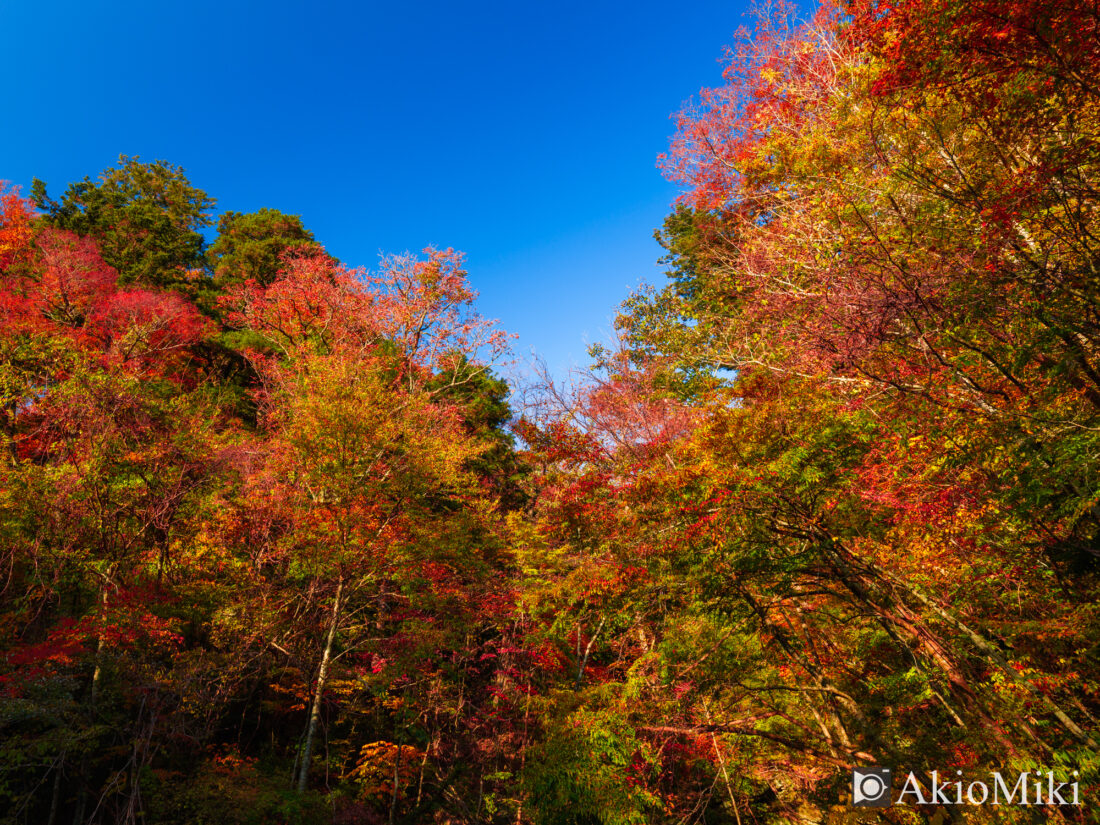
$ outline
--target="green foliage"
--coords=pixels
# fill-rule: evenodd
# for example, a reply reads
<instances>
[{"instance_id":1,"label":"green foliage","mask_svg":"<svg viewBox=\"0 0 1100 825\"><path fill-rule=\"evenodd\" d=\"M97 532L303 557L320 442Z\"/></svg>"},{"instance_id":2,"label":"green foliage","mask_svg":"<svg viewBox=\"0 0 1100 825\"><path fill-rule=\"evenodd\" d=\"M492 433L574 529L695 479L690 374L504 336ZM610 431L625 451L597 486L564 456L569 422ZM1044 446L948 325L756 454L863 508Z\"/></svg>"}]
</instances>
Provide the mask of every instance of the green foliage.
<instances>
[{"instance_id":1,"label":"green foliage","mask_svg":"<svg viewBox=\"0 0 1100 825\"><path fill-rule=\"evenodd\" d=\"M468 461L467 467L479 476L506 509L515 510L522 507L526 499L522 483L531 470L524 465L516 449L515 440L509 428L513 415L508 399L510 389L504 380L472 364L464 357L455 367L442 371L427 384L427 388L441 403L457 405L461 409L466 432L487 446L482 452Z\"/></svg>"},{"instance_id":2,"label":"green foliage","mask_svg":"<svg viewBox=\"0 0 1100 825\"><path fill-rule=\"evenodd\" d=\"M202 285L206 275L202 272L204 239L199 230L212 224L211 214L215 201L190 183L182 169L159 160L148 164L122 155L117 168L104 170L97 183L88 178L68 186L59 203L48 198L45 182L36 179L32 187L32 198L52 225L94 238L105 260L118 271L121 283L173 288L191 294Z\"/></svg>"},{"instance_id":3,"label":"green foliage","mask_svg":"<svg viewBox=\"0 0 1100 825\"><path fill-rule=\"evenodd\" d=\"M332 810L320 793L299 794L287 786L284 777L278 769L286 766L261 763L257 760L230 753L203 760L185 774L177 770L148 768L141 775L142 794L148 805L147 817L152 821L166 825L266 825L271 822L289 825L319 825L332 821Z\"/></svg>"},{"instance_id":4,"label":"green foliage","mask_svg":"<svg viewBox=\"0 0 1100 825\"><path fill-rule=\"evenodd\" d=\"M304 227L299 216L286 214L274 209L262 208L254 213L225 212L220 216L217 226L218 236L206 251L206 262L213 275L212 282L197 298L199 304L211 314L219 313L217 298L235 285L251 280L263 286L271 284L283 268L286 257L321 249L311 232Z\"/></svg>"},{"instance_id":5,"label":"green foliage","mask_svg":"<svg viewBox=\"0 0 1100 825\"><path fill-rule=\"evenodd\" d=\"M532 762L524 778L533 802L532 818L539 825L642 825L648 822L659 801L644 789L644 774L652 768L645 757L645 746L624 721L609 713L580 710L552 722L544 740L531 756Z\"/></svg>"}]
</instances>

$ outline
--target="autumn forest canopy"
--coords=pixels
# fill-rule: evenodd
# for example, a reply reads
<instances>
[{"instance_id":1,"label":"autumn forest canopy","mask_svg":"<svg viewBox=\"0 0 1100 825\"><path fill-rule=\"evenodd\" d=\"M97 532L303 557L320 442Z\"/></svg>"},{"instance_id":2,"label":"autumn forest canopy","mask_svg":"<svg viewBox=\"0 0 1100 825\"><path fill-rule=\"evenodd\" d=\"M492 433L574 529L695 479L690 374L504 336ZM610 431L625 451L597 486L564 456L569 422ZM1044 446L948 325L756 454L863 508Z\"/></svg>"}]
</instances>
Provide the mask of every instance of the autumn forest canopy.
<instances>
[{"instance_id":1,"label":"autumn forest canopy","mask_svg":"<svg viewBox=\"0 0 1100 825\"><path fill-rule=\"evenodd\" d=\"M225 213L173 163L126 157L97 176L0 192L0 822L55 825L268 823L597 825L798 823L1093 822L1100 797L1100 8L1091 0L854 0L804 16L771 3L727 50L722 81L682 111L661 168L684 192L657 233L668 279L634 294L619 310L614 342L593 347L591 368L564 385L551 377L505 382L510 336L479 313L461 252L432 248L355 269L332 257L299 217L273 209ZM929 789L935 777L1052 772L1079 780L1082 805L925 805L851 809L851 769L881 764Z\"/></svg>"}]
</instances>

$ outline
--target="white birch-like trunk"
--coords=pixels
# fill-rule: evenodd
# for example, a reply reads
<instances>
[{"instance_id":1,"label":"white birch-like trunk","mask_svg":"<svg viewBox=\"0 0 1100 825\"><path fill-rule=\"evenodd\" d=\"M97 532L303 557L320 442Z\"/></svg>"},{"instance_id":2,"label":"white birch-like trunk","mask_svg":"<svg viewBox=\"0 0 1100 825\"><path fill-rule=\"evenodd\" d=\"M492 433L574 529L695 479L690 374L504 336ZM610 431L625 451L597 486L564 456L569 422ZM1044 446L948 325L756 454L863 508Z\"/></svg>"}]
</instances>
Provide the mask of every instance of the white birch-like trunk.
<instances>
[{"instance_id":1,"label":"white birch-like trunk","mask_svg":"<svg viewBox=\"0 0 1100 825\"><path fill-rule=\"evenodd\" d=\"M339 581L316 684L306 733L298 782L298 789L300 793L306 790L313 744L320 718L321 702L330 664L334 639L340 613L343 582L342 576Z\"/></svg>"}]
</instances>

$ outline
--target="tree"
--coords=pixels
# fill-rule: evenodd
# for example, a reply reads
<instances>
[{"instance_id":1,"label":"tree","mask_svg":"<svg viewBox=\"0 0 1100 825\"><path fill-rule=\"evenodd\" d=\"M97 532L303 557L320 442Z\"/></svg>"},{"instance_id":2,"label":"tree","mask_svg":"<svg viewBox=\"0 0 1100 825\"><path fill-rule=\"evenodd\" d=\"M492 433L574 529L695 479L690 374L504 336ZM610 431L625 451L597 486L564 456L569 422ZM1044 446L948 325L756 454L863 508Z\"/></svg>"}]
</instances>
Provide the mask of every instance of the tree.
<instances>
[{"instance_id":1,"label":"tree","mask_svg":"<svg viewBox=\"0 0 1100 825\"><path fill-rule=\"evenodd\" d=\"M471 470L499 438L500 400L482 389L487 366L473 359L480 343L491 353L501 337L471 309L472 295L461 273L449 266L455 253L430 253L427 261L403 259L372 279L339 266L320 250L286 258L286 266L270 285L248 280L231 293L230 322L267 342L268 353L252 353L262 383L260 420L266 439L250 476L250 489L270 500L281 528L270 549L287 592L309 592L312 636L291 643L275 625L277 649L298 648L309 665L307 719L296 769L296 787L306 790L329 684L350 662L369 654L375 664L367 684L405 696L419 683L437 684L445 656L461 656L454 637L470 633L460 620L476 611L467 589L492 586L499 565L493 504ZM430 751L442 756L440 742L422 742L421 785ZM391 736L403 735L405 712L395 713ZM389 803L392 817L398 803L398 765ZM404 758L406 743L392 743L394 758ZM361 761L356 776L373 775L374 769ZM366 748L361 759L373 759L379 749Z\"/></svg>"},{"instance_id":2,"label":"tree","mask_svg":"<svg viewBox=\"0 0 1100 825\"><path fill-rule=\"evenodd\" d=\"M45 220L57 227L90 237L97 243L105 260L118 271L121 283L175 289L189 294L194 292L205 278L202 272L204 239L199 230L212 224L211 214L215 201L190 183L182 169L161 161L143 163L136 157L121 156L117 168L105 170L97 183L88 178L68 186L59 204L48 197L45 183L35 178L32 188L32 198L38 208L46 212Z\"/></svg>"},{"instance_id":3,"label":"tree","mask_svg":"<svg viewBox=\"0 0 1100 825\"><path fill-rule=\"evenodd\" d=\"M286 214L274 209L263 208L253 213L226 212L220 217L217 224L218 236L206 251L206 262L214 277L207 294L201 301L212 309L216 310L216 297L236 285L251 280L263 286L271 284L285 265L288 257L295 258L319 247L312 233L303 226L299 216Z\"/></svg>"},{"instance_id":4,"label":"tree","mask_svg":"<svg viewBox=\"0 0 1100 825\"><path fill-rule=\"evenodd\" d=\"M451 369L440 372L425 385L436 403L457 406L461 411L465 431L487 448L468 462L468 469L476 473L487 490L499 498L502 506L511 511L520 508L526 499L521 482L530 471L517 454L515 440L509 429L513 416L508 399L509 391L508 382L464 358Z\"/></svg>"},{"instance_id":5,"label":"tree","mask_svg":"<svg viewBox=\"0 0 1100 825\"><path fill-rule=\"evenodd\" d=\"M587 765L567 782L536 775L548 793L576 799L590 787L660 791L665 815L802 819L839 798L841 769L855 764L1064 765L1095 771L1097 694L1069 687L1092 661L1097 566L1095 548L1096 362L1096 140L1086 128L1097 108L1095 45L1076 42L1095 27L1095 9L1039 5L874 3L823 8L808 22L779 4L730 51L723 83L682 113L666 169L687 191L660 234L671 268L669 285L633 297L617 325L625 339L622 351L598 351L597 374L522 433L536 467L538 534L522 564L537 571L524 594L539 630L577 674L572 699L540 705L549 743L594 711L615 721L603 744L634 737L637 761Z\"/></svg>"}]
</instances>

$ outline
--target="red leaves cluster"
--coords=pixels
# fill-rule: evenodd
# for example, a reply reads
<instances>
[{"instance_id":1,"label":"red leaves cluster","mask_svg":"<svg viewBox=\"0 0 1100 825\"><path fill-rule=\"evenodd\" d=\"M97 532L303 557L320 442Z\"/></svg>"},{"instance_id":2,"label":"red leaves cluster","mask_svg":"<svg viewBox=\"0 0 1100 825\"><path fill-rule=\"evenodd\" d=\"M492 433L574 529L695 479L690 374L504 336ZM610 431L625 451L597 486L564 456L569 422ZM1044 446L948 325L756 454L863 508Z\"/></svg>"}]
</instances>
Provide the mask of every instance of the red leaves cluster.
<instances>
[{"instance_id":1,"label":"red leaves cluster","mask_svg":"<svg viewBox=\"0 0 1100 825\"><path fill-rule=\"evenodd\" d=\"M38 245L44 270L38 284L43 304L42 311L48 317L58 322L76 327L81 325L95 309L100 309L115 290L117 273L104 262L93 239L78 237L73 233L48 227L39 232Z\"/></svg>"},{"instance_id":2,"label":"red leaves cluster","mask_svg":"<svg viewBox=\"0 0 1100 825\"><path fill-rule=\"evenodd\" d=\"M250 280L220 300L230 309L229 323L259 333L275 348L284 353L370 352L383 343L396 348L404 370L422 379L448 367L463 355L495 360L506 348L507 336L473 310L476 293L470 289L459 252L427 248L423 259L407 256L384 258L378 275L340 265L319 249L291 253L277 279L268 286Z\"/></svg>"},{"instance_id":3,"label":"red leaves cluster","mask_svg":"<svg viewBox=\"0 0 1100 825\"><path fill-rule=\"evenodd\" d=\"M87 334L102 346L104 350L124 363L137 360L150 365L167 360L166 354L184 349L200 341L208 331L208 326L192 304L178 294L141 290L117 291L94 309L87 324Z\"/></svg>"},{"instance_id":4,"label":"red leaves cluster","mask_svg":"<svg viewBox=\"0 0 1100 825\"><path fill-rule=\"evenodd\" d=\"M48 226L34 227L31 205L9 192L2 195L0 219L0 271L4 272L0 290L0 323L6 335L45 335L66 339L73 348L84 350L107 362L140 372L152 370L162 375L173 375L175 362L168 354L178 353L200 341L209 331L209 325L190 302L175 293L142 289L120 290L115 270L103 261L94 240Z\"/></svg>"},{"instance_id":5,"label":"red leaves cluster","mask_svg":"<svg viewBox=\"0 0 1100 825\"><path fill-rule=\"evenodd\" d=\"M984 0L975 3L958 0L850 0L846 7L851 16L854 38L872 47L884 58L886 69L873 86L877 95L928 84L957 86L977 79L989 90L990 85L1012 80L1021 72L1032 73L1045 88L1060 82L1088 88L1088 66L1100 64L1100 17L1090 4L1061 0ZM974 100L988 106L992 98Z\"/></svg>"}]
</instances>

